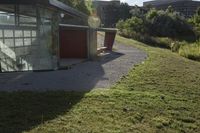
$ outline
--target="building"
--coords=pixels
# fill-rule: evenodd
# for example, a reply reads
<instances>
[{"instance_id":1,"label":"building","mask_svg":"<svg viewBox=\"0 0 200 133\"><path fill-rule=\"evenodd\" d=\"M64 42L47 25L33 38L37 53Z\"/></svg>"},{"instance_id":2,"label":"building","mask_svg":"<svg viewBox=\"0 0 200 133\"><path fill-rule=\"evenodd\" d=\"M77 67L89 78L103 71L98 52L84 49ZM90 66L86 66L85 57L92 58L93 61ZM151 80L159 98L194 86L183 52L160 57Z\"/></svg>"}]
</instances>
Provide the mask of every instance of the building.
<instances>
[{"instance_id":1,"label":"building","mask_svg":"<svg viewBox=\"0 0 200 133\"><path fill-rule=\"evenodd\" d=\"M106 1L98 0L93 0L93 4L95 9L96 9L97 15L100 17L101 21L102 27L115 27L115 25L117 22L118 21L119 9L118 7L120 7L120 0L112 0L108 1L104 0Z\"/></svg>"},{"instance_id":2,"label":"building","mask_svg":"<svg viewBox=\"0 0 200 133\"><path fill-rule=\"evenodd\" d=\"M51 70L59 69L62 59L73 58L82 58L86 59L95 57L97 52L97 46L96 31L87 26L87 22L88 16L60 2L56 0L1 0L0 3L0 72L26 71ZM72 22L76 20L80 22L81 26L73 25L69 25L68 21ZM76 39L78 35L79 39Z\"/></svg>"},{"instance_id":3,"label":"building","mask_svg":"<svg viewBox=\"0 0 200 133\"><path fill-rule=\"evenodd\" d=\"M187 18L191 17L195 14L197 9L198 9L199 6L200 8L200 1L186 0L155 0L153 1L144 2L143 5L146 6L150 6L156 8L156 9L165 10L170 6L176 11L181 13L181 14Z\"/></svg>"}]
</instances>

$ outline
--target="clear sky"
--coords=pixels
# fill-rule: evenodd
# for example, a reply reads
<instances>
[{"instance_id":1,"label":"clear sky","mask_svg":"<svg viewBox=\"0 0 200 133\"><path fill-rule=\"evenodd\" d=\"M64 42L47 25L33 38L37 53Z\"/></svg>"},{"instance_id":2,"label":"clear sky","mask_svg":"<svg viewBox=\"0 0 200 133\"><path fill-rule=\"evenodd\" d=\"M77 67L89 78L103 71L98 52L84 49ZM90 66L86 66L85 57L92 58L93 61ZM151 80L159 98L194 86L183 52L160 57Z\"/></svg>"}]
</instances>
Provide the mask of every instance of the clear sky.
<instances>
[{"instance_id":1,"label":"clear sky","mask_svg":"<svg viewBox=\"0 0 200 133\"><path fill-rule=\"evenodd\" d=\"M129 4L130 5L137 5L142 6L143 4L143 2L147 1L151 1L149 0L121 0L121 2L125 2Z\"/></svg>"},{"instance_id":2,"label":"clear sky","mask_svg":"<svg viewBox=\"0 0 200 133\"><path fill-rule=\"evenodd\" d=\"M143 4L143 2L148 1L152 1L150 0L121 0L121 2L125 2L129 4L130 5L135 5L142 6ZM200 0L194 0L196 1L200 1Z\"/></svg>"}]
</instances>

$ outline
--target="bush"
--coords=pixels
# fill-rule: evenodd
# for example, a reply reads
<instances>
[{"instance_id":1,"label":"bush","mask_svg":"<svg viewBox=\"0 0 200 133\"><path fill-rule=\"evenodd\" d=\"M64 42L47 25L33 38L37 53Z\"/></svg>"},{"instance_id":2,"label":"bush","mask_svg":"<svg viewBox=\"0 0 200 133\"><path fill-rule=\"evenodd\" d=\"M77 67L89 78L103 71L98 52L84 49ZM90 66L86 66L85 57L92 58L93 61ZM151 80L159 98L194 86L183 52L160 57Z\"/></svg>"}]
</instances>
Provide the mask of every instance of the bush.
<instances>
[{"instance_id":1,"label":"bush","mask_svg":"<svg viewBox=\"0 0 200 133\"><path fill-rule=\"evenodd\" d=\"M131 36L129 37L133 36L131 34L135 32L138 33L144 33L145 28L144 25L144 21L140 18L136 17L132 17L132 18L125 20L127 21L120 20L116 25L116 26L119 30L120 33L126 36Z\"/></svg>"},{"instance_id":2,"label":"bush","mask_svg":"<svg viewBox=\"0 0 200 133\"><path fill-rule=\"evenodd\" d=\"M163 10L158 11L154 9L153 9L149 11L146 16L146 20L148 24L148 32L150 35L162 37L168 37L177 38L180 36L194 36L194 33L192 27L188 24L186 20L176 12L162 11Z\"/></svg>"},{"instance_id":3,"label":"bush","mask_svg":"<svg viewBox=\"0 0 200 133\"><path fill-rule=\"evenodd\" d=\"M188 44L184 41L185 42L175 41L170 43L171 51L174 52L178 52L181 46L186 45Z\"/></svg>"},{"instance_id":4,"label":"bush","mask_svg":"<svg viewBox=\"0 0 200 133\"><path fill-rule=\"evenodd\" d=\"M123 35L131 37L131 34L145 34L150 36L163 37L167 37L179 39L179 38L182 39L184 35L184 38L184 39L188 39L186 38L185 37L194 37L195 39L195 34L192 27L191 26L185 19L176 12L172 12L174 11L172 9L168 9L165 11L159 10L161 11L159 11L155 9L151 9L151 10L141 17L138 16L138 15L124 21L122 21L122 20L117 23L117 27L119 30L121 35Z\"/></svg>"},{"instance_id":5,"label":"bush","mask_svg":"<svg viewBox=\"0 0 200 133\"><path fill-rule=\"evenodd\" d=\"M192 44L190 44L182 45L179 50L179 54L182 56L193 60L200 61L200 41L197 42Z\"/></svg>"},{"instance_id":6,"label":"bush","mask_svg":"<svg viewBox=\"0 0 200 133\"><path fill-rule=\"evenodd\" d=\"M197 38L200 38L200 9L199 7L196 13L193 17L188 20L189 23L193 25L193 28L195 32Z\"/></svg>"}]
</instances>

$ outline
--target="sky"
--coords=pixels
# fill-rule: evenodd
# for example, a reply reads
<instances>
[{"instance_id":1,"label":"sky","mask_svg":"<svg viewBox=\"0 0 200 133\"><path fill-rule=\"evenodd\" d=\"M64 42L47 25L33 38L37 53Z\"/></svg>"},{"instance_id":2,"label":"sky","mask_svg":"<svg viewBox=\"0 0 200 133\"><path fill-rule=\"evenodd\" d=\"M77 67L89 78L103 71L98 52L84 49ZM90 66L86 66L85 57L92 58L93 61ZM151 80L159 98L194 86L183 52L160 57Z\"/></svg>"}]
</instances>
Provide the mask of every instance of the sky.
<instances>
[{"instance_id":1,"label":"sky","mask_svg":"<svg viewBox=\"0 0 200 133\"><path fill-rule=\"evenodd\" d=\"M130 5L135 5L142 6L143 4L143 2L148 1L153 1L151 0L121 0L121 2L125 2L129 4ZM200 0L194 0L196 1L200 1Z\"/></svg>"},{"instance_id":2,"label":"sky","mask_svg":"<svg viewBox=\"0 0 200 133\"><path fill-rule=\"evenodd\" d=\"M130 5L135 5L142 6L143 4L143 2L147 1L151 1L149 0L121 0L121 2L125 2L129 4Z\"/></svg>"}]
</instances>

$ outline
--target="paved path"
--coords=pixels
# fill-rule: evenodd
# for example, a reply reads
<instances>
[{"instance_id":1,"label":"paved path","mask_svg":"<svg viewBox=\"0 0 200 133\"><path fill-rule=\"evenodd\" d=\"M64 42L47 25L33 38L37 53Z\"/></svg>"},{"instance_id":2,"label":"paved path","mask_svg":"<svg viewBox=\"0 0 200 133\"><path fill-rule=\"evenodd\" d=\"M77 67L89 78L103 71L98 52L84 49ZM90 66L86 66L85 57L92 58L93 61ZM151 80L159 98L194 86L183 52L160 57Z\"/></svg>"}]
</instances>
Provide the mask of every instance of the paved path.
<instances>
[{"instance_id":1,"label":"paved path","mask_svg":"<svg viewBox=\"0 0 200 133\"><path fill-rule=\"evenodd\" d=\"M147 56L146 53L133 47L123 45L119 44L116 44L115 47L117 49L116 52L112 52L102 57L97 61L92 62L88 61L77 65L73 67L69 70L64 70L45 72L35 72L13 73L8 73L0 74L0 91L17 91L21 90L30 91L39 91L54 90L77 91L88 91L97 88L106 88L112 85L118 81L122 76L127 75L128 71L135 65L144 61Z\"/></svg>"}]
</instances>

